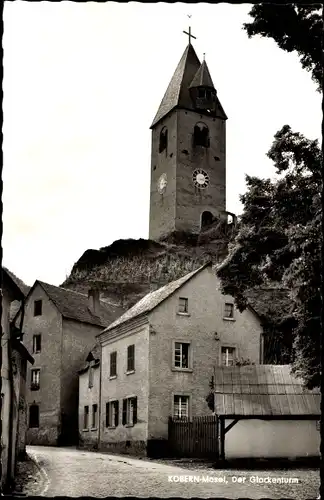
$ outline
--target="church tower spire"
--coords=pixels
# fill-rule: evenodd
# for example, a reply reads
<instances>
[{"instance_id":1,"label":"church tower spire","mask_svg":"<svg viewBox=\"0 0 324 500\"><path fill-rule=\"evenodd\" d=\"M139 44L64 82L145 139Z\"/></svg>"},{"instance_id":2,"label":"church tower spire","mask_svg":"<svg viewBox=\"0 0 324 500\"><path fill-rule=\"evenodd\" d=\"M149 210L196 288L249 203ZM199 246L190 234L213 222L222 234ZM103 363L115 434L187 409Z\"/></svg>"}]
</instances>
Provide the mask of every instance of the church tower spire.
<instances>
[{"instance_id":1,"label":"church tower spire","mask_svg":"<svg viewBox=\"0 0 324 500\"><path fill-rule=\"evenodd\" d=\"M189 42L171 79L151 126L152 134L150 218L149 238L155 240L160 239L175 231L184 231L198 234L205 224L225 217L225 195L226 187L225 164L225 130L227 117L218 98L205 58L201 63L191 42L193 37L190 27L188 31L183 32L189 36Z\"/></svg>"}]
</instances>

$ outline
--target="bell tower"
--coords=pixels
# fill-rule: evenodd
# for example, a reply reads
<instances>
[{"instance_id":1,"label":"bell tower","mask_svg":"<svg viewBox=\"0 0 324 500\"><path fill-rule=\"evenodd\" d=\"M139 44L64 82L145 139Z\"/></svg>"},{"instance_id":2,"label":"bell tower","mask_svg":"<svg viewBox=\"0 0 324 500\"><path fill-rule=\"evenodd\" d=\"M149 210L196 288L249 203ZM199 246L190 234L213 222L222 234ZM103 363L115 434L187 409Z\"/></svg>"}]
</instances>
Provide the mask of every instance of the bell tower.
<instances>
[{"instance_id":1,"label":"bell tower","mask_svg":"<svg viewBox=\"0 0 324 500\"><path fill-rule=\"evenodd\" d=\"M206 61L200 62L191 43L193 36L189 27L189 42L173 75L151 126L152 134L150 212L149 239L157 240L174 231L184 231L198 234L204 225L209 224L217 219L224 219L226 206L225 194L226 190L226 123L227 117L218 98L216 89L211 78Z\"/></svg>"}]
</instances>

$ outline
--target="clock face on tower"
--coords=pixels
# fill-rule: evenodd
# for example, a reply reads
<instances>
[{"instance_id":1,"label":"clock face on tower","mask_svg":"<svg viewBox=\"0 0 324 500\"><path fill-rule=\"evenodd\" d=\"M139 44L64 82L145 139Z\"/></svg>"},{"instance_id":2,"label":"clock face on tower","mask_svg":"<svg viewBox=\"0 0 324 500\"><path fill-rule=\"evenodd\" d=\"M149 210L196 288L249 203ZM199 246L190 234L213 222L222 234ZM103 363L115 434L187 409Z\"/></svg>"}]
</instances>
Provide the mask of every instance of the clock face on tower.
<instances>
[{"instance_id":1,"label":"clock face on tower","mask_svg":"<svg viewBox=\"0 0 324 500\"><path fill-rule=\"evenodd\" d=\"M163 194L165 192L167 184L167 176L164 172L160 177L157 184L158 190L160 194Z\"/></svg>"},{"instance_id":2,"label":"clock face on tower","mask_svg":"<svg viewBox=\"0 0 324 500\"><path fill-rule=\"evenodd\" d=\"M193 177L192 175L194 185L198 188L201 189L207 188L207 187L209 184L209 176L204 170L200 169L196 169L193 173Z\"/></svg>"}]
</instances>

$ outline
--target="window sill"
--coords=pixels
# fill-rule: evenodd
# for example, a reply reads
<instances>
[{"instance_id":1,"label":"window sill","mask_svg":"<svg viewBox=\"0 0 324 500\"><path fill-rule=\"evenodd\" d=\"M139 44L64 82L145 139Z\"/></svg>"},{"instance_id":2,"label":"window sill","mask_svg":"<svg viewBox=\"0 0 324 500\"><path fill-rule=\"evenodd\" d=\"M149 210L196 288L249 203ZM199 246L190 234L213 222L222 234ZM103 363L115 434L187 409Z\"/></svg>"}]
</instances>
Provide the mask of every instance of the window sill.
<instances>
[{"instance_id":1,"label":"window sill","mask_svg":"<svg viewBox=\"0 0 324 500\"><path fill-rule=\"evenodd\" d=\"M96 431L99 429L96 427L92 428L91 427L91 431Z\"/></svg>"},{"instance_id":2,"label":"window sill","mask_svg":"<svg viewBox=\"0 0 324 500\"><path fill-rule=\"evenodd\" d=\"M89 429L83 429L82 432L89 432Z\"/></svg>"},{"instance_id":3,"label":"window sill","mask_svg":"<svg viewBox=\"0 0 324 500\"><path fill-rule=\"evenodd\" d=\"M39 387L35 388L31 387L30 390L33 391L38 391L41 389Z\"/></svg>"},{"instance_id":4,"label":"window sill","mask_svg":"<svg viewBox=\"0 0 324 500\"><path fill-rule=\"evenodd\" d=\"M129 428L134 427L134 424L125 424L125 426L123 427Z\"/></svg>"},{"instance_id":5,"label":"window sill","mask_svg":"<svg viewBox=\"0 0 324 500\"><path fill-rule=\"evenodd\" d=\"M128 370L130 371L126 371L126 375L129 375L135 373L135 370Z\"/></svg>"},{"instance_id":6,"label":"window sill","mask_svg":"<svg viewBox=\"0 0 324 500\"><path fill-rule=\"evenodd\" d=\"M226 321L233 321L231 322L236 321L235 318L223 317L223 320Z\"/></svg>"},{"instance_id":7,"label":"window sill","mask_svg":"<svg viewBox=\"0 0 324 500\"><path fill-rule=\"evenodd\" d=\"M177 372L189 372L189 373L193 372L193 369L189 368L184 368L172 367L172 371Z\"/></svg>"},{"instance_id":8,"label":"window sill","mask_svg":"<svg viewBox=\"0 0 324 500\"><path fill-rule=\"evenodd\" d=\"M177 315L182 316L190 317L189 316L191 315L189 313L183 312L177 312Z\"/></svg>"},{"instance_id":9,"label":"window sill","mask_svg":"<svg viewBox=\"0 0 324 500\"><path fill-rule=\"evenodd\" d=\"M113 376L109 376L109 380L113 380L117 378L117 375L111 375Z\"/></svg>"}]
</instances>

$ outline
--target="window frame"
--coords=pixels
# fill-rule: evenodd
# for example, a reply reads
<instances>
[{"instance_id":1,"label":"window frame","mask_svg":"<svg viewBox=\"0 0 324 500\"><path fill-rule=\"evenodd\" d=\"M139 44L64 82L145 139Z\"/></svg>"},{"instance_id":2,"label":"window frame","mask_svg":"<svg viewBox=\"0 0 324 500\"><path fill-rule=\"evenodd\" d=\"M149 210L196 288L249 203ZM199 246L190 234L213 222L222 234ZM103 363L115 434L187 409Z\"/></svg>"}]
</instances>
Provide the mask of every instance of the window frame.
<instances>
[{"instance_id":1,"label":"window frame","mask_svg":"<svg viewBox=\"0 0 324 500\"><path fill-rule=\"evenodd\" d=\"M192 343L190 340L186 339L173 339L172 342L172 360L171 367L172 371L191 372L193 371L193 348ZM175 362L176 360L176 344L187 344L188 346L188 367L176 366Z\"/></svg>"},{"instance_id":2,"label":"window frame","mask_svg":"<svg viewBox=\"0 0 324 500\"><path fill-rule=\"evenodd\" d=\"M226 367L231 366L235 366L234 360L238 357L237 352L237 347L234 345L230 345L226 344L221 346L220 353L221 358L220 361L221 366L225 366ZM232 349L233 351L233 355L232 360L233 358L233 364L223 364L223 349ZM227 357L227 362L228 360L228 355Z\"/></svg>"},{"instance_id":3,"label":"window frame","mask_svg":"<svg viewBox=\"0 0 324 500\"><path fill-rule=\"evenodd\" d=\"M184 315L188 316L189 314L189 302L188 297L179 297L178 300L178 308L177 313L180 315ZM182 311L182 305L184 306ZM185 302L182 302L183 301Z\"/></svg>"},{"instance_id":4,"label":"window frame","mask_svg":"<svg viewBox=\"0 0 324 500\"><path fill-rule=\"evenodd\" d=\"M122 402L122 425L126 427L132 427L138 423L138 417L137 419L138 409L138 400L137 396L132 395L134 396L129 396L123 399ZM130 411L132 407L132 414L130 419Z\"/></svg>"},{"instance_id":5,"label":"window frame","mask_svg":"<svg viewBox=\"0 0 324 500\"><path fill-rule=\"evenodd\" d=\"M106 402L106 428L110 428L110 429L118 427L119 423L119 401L116 399ZM113 411L113 407L114 409L114 414Z\"/></svg>"},{"instance_id":6,"label":"window frame","mask_svg":"<svg viewBox=\"0 0 324 500\"><path fill-rule=\"evenodd\" d=\"M31 391L35 391L40 390L40 369L38 368L34 368L32 369L31 370L31 378L30 389ZM36 375L36 381L33 380L34 376L35 373ZM38 382L37 379L37 377L38 378ZM38 377L37 376L38 374Z\"/></svg>"},{"instance_id":7,"label":"window frame","mask_svg":"<svg viewBox=\"0 0 324 500\"><path fill-rule=\"evenodd\" d=\"M109 378L112 379L116 378L117 376L117 351L113 351L111 352L110 353L110 359L109 374ZM112 356L115 355L115 362L116 363L112 364ZM115 373L112 373L112 366L116 367L115 368Z\"/></svg>"},{"instance_id":8,"label":"window frame","mask_svg":"<svg viewBox=\"0 0 324 500\"><path fill-rule=\"evenodd\" d=\"M83 431L88 431L89 429L89 416L90 412L89 409L89 405L85 405L84 407L83 414Z\"/></svg>"},{"instance_id":9,"label":"window frame","mask_svg":"<svg viewBox=\"0 0 324 500\"><path fill-rule=\"evenodd\" d=\"M172 393L172 418L175 419L187 418L190 419L191 417L191 394L190 394L186 392L175 392L177 393ZM185 416L175 416L175 398L178 398L176 397L182 398L186 398L187 402L187 415Z\"/></svg>"},{"instance_id":10,"label":"window frame","mask_svg":"<svg viewBox=\"0 0 324 500\"><path fill-rule=\"evenodd\" d=\"M34 317L38 316L42 316L42 299L36 299L38 300L34 300ZM37 309L39 305L39 308L40 312L37 312Z\"/></svg>"},{"instance_id":11,"label":"window frame","mask_svg":"<svg viewBox=\"0 0 324 500\"><path fill-rule=\"evenodd\" d=\"M135 372L135 344L132 344L127 346L127 359L126 370L126 374L131 374ZM130 349L133 348L133 356L130 356ZM130 367L130 365L129 361L132 360L132 367Z\"/></svg>"},{"instance_id":12,"label":"window frame","mask_svg":"<svg viewBox=\"0 0 324 500\"><path fill-rule=\"evenodd\" d=\"M34 334L33 337L33 354L37 354L41 352L41 334ZM39 339L39 349L37 349L37 339Z\"/></svg>"},{"instance_id":13,"label":"window frame","mask_svg":"<svg viewBox=\"0 0 324 500\"><path fill-rule=\"evenodd\" d=\"M91 430L97 430L98 428L98 404L94 403L96 404L92 404L91 422Z\"/></svg>"},{"instance_id":14,"label":"window frame","mask_svg":"<svg viewBox=\"0 0 324 500\"><path fill-rule=\"evenodd\" d=\"M235 321L234 312L234 304L230 302L225 302L224 305L223 314L223 318L224 320ZM232 315L230 316L226 316L226 310L227 306L231 306L231 311Z\"/></svg>"}]
</instances>

